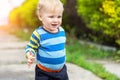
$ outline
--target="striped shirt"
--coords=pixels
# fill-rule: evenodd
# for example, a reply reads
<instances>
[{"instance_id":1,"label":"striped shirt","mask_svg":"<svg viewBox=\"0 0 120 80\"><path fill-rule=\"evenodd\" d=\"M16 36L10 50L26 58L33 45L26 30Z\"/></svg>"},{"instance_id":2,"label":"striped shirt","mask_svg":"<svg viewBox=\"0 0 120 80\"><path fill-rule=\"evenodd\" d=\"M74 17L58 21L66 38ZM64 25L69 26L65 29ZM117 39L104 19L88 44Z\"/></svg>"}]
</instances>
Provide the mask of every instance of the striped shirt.
<instances>
[{"instance_id":1,"label":"striped shirt","mask_svg":"<svg viewBox=\"0 0 120 80\"><path fill-rule=\"evenodd\" d=\"M50 69L55 70L62 69L65 63L66 57L65 58L66 54L65 49L66 38L64 30L62 27L59 27L59 32L55 33L51 33L45 30L41 27L40 27L36 29L33 33L27 46L26 47L26 53L30 51L33 51L31 52L35 55L36 53L37 62L43 66Z\"/></svg>"}]
</instances>

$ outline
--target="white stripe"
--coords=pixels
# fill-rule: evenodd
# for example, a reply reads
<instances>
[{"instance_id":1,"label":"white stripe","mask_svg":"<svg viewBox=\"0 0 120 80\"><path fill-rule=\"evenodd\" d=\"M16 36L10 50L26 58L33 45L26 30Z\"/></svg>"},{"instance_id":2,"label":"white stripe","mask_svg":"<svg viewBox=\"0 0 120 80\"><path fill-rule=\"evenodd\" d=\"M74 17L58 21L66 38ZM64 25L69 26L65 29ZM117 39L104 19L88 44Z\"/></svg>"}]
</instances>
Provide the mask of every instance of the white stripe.
<instances>
[{"instance_id":1,"label":"white stripe","mask_svg":"<svg viewBox=\"0 0 120 80\"><path fill-rule=\"evenodd\" d=\"M40 35L43 34L47 33L46 32L44 29L40 28L38 28L37 31Z\"/></svg>"},{"instance_id":2,"label":"white stripe","mask_svg":"<svg viewBox=\"0 0 120 80\"><path fill-rule=\"evenodd\" d=\"M39 34L43 34L47 33L43 28L42 30L41 25L37 30L37 31ZM60 25L59 29L60 31L64 31L64 30Z\"/></svg>"},{"instance_id":3,"label":"white stripe","mask_svg":"<svg viewBox=\"0 0 120 80\"><path fill-rule=\"evenodd\" d=\"M60 25L59 29L60 31L64 31L64 30Z\"/></svg>"},{"instance_id":4,"label":"white stripe","mask_svg":"<svg viewBox=\"0 0 120 80\"><path fill-rule=\"evenodd\" d=\"M41 45L47 46L52 45L63 43L64 43L66 42L66 38L64 37L55 37L57 38L46 39L48 40L41 41Z\"/></svg>"}]
</instances>

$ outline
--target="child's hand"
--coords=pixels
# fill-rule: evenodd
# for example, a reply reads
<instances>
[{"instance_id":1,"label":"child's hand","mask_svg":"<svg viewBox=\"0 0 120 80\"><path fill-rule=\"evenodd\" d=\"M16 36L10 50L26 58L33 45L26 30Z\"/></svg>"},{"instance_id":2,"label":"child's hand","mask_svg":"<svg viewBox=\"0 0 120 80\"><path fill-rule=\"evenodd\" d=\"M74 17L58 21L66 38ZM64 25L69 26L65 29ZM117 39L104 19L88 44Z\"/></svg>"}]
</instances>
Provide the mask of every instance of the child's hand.
<instances>
[{"instance_id":1,"label":"child's hand","mask_svg":"<svg viewBox=\"0 0 120 80\"><path fill-rule=\"evenodd\" d=\"M30 69L30 67L31 65L35 59L34 54L33 56L32 52L29 52L29 54L28 52L26 56L28 61L27 64Z\"/></svg>"}]
</instances>

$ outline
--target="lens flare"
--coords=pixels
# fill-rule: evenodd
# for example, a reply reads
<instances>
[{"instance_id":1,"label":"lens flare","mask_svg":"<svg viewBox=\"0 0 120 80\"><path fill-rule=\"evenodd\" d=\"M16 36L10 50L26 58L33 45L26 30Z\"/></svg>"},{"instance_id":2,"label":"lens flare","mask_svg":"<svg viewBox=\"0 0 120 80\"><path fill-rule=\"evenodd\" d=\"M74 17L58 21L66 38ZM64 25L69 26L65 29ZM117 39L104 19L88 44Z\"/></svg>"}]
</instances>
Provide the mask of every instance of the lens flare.
<instances>
[{"instance_id":1,"label":"lens flare","mask_svg":"<svg viewBox=\"0 0 120 80\"><path fill-rule=\"evenodd\" d=\"M8 18L9 14L12 9L21 5L25 0L0 0L0 25L7 25L8 23Z\"/></svg>"}]
</instances>

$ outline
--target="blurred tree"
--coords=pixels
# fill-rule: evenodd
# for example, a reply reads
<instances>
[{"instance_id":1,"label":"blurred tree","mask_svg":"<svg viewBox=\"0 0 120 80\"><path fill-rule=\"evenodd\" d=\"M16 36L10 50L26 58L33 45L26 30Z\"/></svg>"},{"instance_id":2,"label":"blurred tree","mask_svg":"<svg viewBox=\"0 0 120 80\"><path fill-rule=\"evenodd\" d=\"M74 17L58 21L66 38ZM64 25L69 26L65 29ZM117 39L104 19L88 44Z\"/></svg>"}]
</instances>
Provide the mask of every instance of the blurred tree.
<instances>
[{"instance_id":1,"label":"blurred tree","mask_svg":"<svg viewBox=\"0 0 120 80\"><path fill-rule=\"evenodd\" d=\"M39 26L41 23L38 19L36 11L38 10L36 10L37 8L38 0L25 0L25 1L21 6L16 8L12 10L9 16L9 21L11 26L18 27L28 27L29 28L34 27L34 28ZM66 0L60 0L65 4L66 2Z\"/></svg>"},{"instance_id":2,"label":"blurred tree","mask_svg":"<svg viewBox=\"0 0 120 80\"><path fill-rule=\"evenodd\" d=\"M28 28L32 27L36 27L40 24L42 23L38 20L36 11L37 7L38 0L31 0L33 1L29 0L26 0L20 7L16 8L12 11L11 12L9 16L9 20L12 25L13 27L13 25L19 27L30 27Z\"/></svg>"},{"instance_id":3,"label":"blurred tree","mask_svg":"<svg viewBox=\"0 0 120 80\"><path fill-rule=\"evenodd\" d=\"M103 33L115 38L115 42L119 45L120 45L120 1L118 0L113 1L105 0L102 4L102 8L101 6L100 11L104 13L104 15L106 15L105 19L102 20L100 24L100 26L104 27L103 28Z\"/></svg>"},{"instance_id":4,"label":"blurred tree","mask_svg":"<svg viewBox=\"0 0 120 80\"><path fill-rule=\"evenodd\" d=\"M66 3L64 7L65 7L65 9L63 17L63 25L67 32L71 34L72 32L72 35L77 36L79 39L80 35L83 39L86 35L87 34L91 31L85 26L85 25L84 21L81 19L82 18L78 16L76 6L76 1L78 0L66 0Z\"/></svg>"},{"instance_id":5,"label":"blurred tree","mask_svg":"<svg viewBox=\"0 0 120 80\"><path fill-rule=\"evenodd\" d=\"M9 16L9 22L10 24L8 25L15 26L20 26L21 24L21 19L20 15L19 10L20 9L16 8L14 9L13 9Z\"/></svg>"},{"instance_id":6,"label":"blurred tree","mask_svg":"<svg viewBox=\"0 0 120 80\"><path fill-rule=\"evenodd\" d=\"M120 46L120 22L119 24L120 20L120 1L118 0L113 0L115 1L109 0L93 0L95 1L87 0L77 0L77 11L80 17L82 17L85 22L86 23L88 28L92 29L94 33L98 33L97 34L96 36L98 37L91 36L91 38L95 41L102 41L103 44L105 42L103 41L108 42L109 42L110 45L113 45L117 44L117 47ZM112 41L112 44L111 43Z\"/></svg>"},{"instance_id":7,"label":"blurred tree","mask_svg":"<svg viewBox=\"0 0 120 80\"><path fill-rule=\"evenodd\" d=\"M83 39L87 39L93 41L98 42L102 44L106 44L106 43L113 46L120 46L120 22L119 24L120 18L120 1L118 0L113 0L115 1L109 0L93 0L95 1L89 0L61 0L64 4L65 9L63 17L63 25L62 25L66 30L68 32L76 35ZM18 27L22 27L33 28L37 27L42 24L41 23L38 19L36 13L37 6L38 0L26 0L20 7L16 8L10 13L9 20L12 26Z\"/></svg>"}]
</instances>

